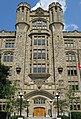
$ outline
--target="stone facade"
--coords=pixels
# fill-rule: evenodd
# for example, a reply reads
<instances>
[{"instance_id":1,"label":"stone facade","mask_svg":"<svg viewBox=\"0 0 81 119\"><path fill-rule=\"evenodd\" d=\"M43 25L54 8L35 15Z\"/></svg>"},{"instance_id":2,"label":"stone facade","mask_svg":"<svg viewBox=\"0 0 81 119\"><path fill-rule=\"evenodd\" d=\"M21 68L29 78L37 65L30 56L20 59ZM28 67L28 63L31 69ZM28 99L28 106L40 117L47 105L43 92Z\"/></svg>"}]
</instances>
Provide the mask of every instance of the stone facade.
<instances>
[{"instance_id":1,"label":"stone facade","mask_svg":"<svg viewBox=\"0 0 81 119\"><path fill-rule=\"evenodd\" d=\"M58 92L60 96L60 99L65 99L65 93L68 88L71 87L76 90L76 94L77 98L80 98L81 85L80 76L80 71L78 67L78 63L81 63L81 32L74 30L76 31L70 31L68 32L63 30L64 25L63 24L62 9L60 4L58 3L53 3L49 5L49 7L48 11L43 10L42 8L38 8L34 11L31 11L30 6L28 3L20 3L18 6L16 13L16 31L0 31L0 57L1 63L6 64L4 65L10 66L10 74L9 79L16 82L17 87L18 89L16 94L19 95L20 92L22 92L25 98L25 99L30 101L29 112L29 116L50 116L50 108L52 111L51 110L53 117L56 113L56 109L50 101L50 99L54 101L56 93ZM73 107L73 110L80 110L81 108L79 102L78 104L70 105L70 108ZM26 114L26 110L22 113ZM42 115L40 112L41 109Z\"/></svg>"}]
</instances>

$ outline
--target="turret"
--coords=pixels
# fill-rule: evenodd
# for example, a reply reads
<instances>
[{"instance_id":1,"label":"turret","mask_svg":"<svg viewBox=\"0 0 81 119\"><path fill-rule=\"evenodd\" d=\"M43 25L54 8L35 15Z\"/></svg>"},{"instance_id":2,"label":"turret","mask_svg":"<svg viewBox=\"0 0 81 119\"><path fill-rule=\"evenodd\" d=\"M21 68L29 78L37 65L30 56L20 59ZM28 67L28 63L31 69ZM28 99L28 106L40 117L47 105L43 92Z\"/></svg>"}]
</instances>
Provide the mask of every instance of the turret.
<instances>
[{"instance_id":1,"label":"turret","mask_svg":"<svg viewBox=\"0 0 81 119\"><path fill-rule=\"evenodd\" d=\"M62 7L57 1L56 3L54 2L49 5L49 10L50 14L49 12L50 16L50 24L54 24L52 23L57 24L58 24L62 25L63 28L63 23L62 11Z\"/></svg>"},{"instance_id":2,"label":"turret","mask_svg":"<svg viewBox=\"0 0 81 119\"><path fill-rule=\"evenodd\" d=\"M29 22L29 18L30 10L30 5L29 4L24 2L25 3L20 3L18 6L16 13L16 24L24 22L27 23Z\"/></svg>"}]
</instances>

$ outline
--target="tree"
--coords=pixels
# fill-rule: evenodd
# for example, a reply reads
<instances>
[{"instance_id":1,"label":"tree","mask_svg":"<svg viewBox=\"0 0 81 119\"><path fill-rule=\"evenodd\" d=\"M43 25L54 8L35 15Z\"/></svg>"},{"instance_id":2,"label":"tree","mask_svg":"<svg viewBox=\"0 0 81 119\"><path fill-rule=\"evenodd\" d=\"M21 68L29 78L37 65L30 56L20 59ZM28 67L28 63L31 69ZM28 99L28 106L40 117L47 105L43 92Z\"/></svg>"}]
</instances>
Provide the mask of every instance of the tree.
<instances>
[{"instance_id":1,"label":"tree","mask_svg":"<svg viewBox=\"0 0 81 119\"><path fill-rule=\"evenodd\" d=\"M15 84L10 81L9 79L8 81L9 71L9 67L4 65L0 63L0 99L6 99L6 103L5 110L8 112L10 109L11 104L13 101L13 96L15 95L15 91L16 89Z\"/></svg>"}]
</instances>

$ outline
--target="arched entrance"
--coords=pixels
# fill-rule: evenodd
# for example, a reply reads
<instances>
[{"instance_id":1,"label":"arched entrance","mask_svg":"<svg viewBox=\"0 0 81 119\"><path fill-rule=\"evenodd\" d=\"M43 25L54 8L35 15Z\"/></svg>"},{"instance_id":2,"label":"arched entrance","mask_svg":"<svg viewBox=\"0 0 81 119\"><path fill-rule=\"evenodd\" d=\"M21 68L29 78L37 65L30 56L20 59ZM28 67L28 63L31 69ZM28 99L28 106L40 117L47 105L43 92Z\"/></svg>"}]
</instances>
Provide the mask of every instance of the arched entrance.
<instances>
[{"instance_id":1,"label":"arched entrance","mask_svg":"<svg viewBox=\"0 0 81 119\"><path fill-rule=\"evenodd\" d=\"M34 115L32 116L45 116L46 112L45 114L45 108L41 107L37 107L35 108L34 109Z\"/></svg>"},{"instance_id":2,"label":"arched entrance","mask_svg":"<svg viewBox=\"0 0 81 119\"><path fill-rule=\"evenodd\" d=\"M35 117L38 116L44 116L42 117L46 116L49 116L48 110L50 109L50 105L49 101L54 99L54 95L46 91L40 90L41 91L37 90L35 91L33 91L25 95L25 97L28 101L29 99L30 104L29 102L29 108L28 106L29 110L29 114L28 112L29 117L32 116L32 117L35 116Z\"/></svg>"}]
</instances>

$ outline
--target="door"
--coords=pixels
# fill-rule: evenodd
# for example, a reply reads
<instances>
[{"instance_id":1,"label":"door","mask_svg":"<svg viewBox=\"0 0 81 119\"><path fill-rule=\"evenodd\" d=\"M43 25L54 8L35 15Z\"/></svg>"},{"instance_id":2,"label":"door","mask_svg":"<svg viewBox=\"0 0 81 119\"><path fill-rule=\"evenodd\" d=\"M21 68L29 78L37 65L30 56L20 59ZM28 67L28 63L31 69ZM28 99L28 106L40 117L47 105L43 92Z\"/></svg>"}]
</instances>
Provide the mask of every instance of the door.
<instances>
[{"instance_id":1,"label":"door","mask_svg":"<svg viewBox=\"0 0 81 119\"><path fill-rule=\"evenodd\" d=\"M34 109L34 116L45 116L45 108L39 107L35 108Z\"/></svg>"}]
</instances>

